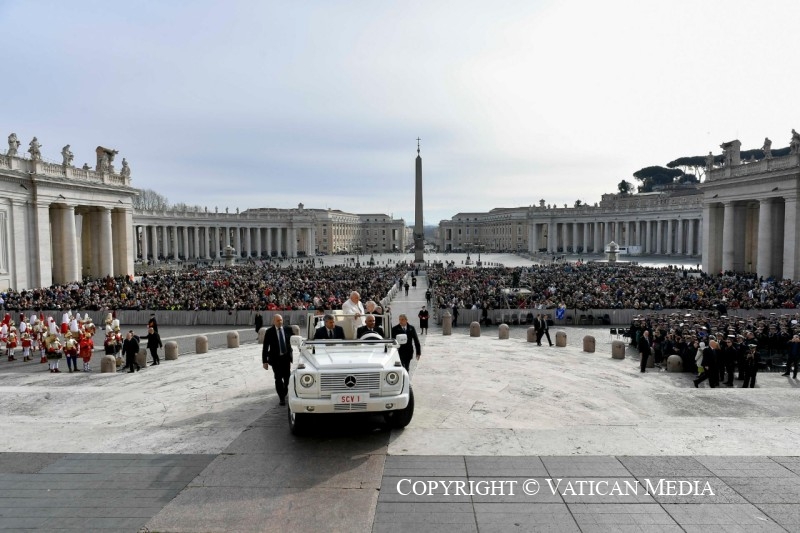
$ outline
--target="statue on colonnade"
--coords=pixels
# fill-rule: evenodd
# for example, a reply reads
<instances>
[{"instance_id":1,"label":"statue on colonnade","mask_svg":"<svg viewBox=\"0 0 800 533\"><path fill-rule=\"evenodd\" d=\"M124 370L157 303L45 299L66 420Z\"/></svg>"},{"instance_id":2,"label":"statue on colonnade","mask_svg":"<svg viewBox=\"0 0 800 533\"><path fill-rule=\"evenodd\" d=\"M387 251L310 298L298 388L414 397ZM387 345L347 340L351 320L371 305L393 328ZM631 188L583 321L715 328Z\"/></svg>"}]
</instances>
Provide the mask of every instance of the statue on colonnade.
<instances>
[{"instance_id":1,"label":"statue on colonnade","mask_svg":"<svg viewBox=\"0 0 800 533\"><path fill-rule=\"evenodd\" d=\"M122 160L122 167L120 171L120 175L125 178L130 178L131 171L128 163L126 159L124 157Z\"/></svg>"},{"instance_id":2,"label":"statue on colonnade","mask_svg":"<svg viewBox=\"0 0 800 533\"><path fill-rule=\"evenodd\" d=\"M8 137L8 146L9 146L7 154L9 156L17 156L19 145L20 147L20 142L17 137L15 133L11 133Z\"/></svg>"},{"instance_id":3,"label":"statue on colonnade","mask_svg":"<svg viewBox=\"0 0 800 533\"><path fill-rule=\"evenodd\" d=\"M792 130L792 137L790 143L790 154L800 154L800 134L793 129Z\"/></svg>"},{"instance_id":4,"label":"statue on colonnade","mask_svg":"<svg viewBox=\"0 0 800 533\"><path fill-rule=\"evenodd\" d=\"M28 151L30 154L32 160L41 160L41 152L40 150L42 145L38 141L37 137L34 136L30 143L29 142L29 147Z\"/></svg>"},{"instance_id":5,"label":"statue on colonnade","mask_svg":"<svg viewBox=\"0 0 800 533\"><path fill-rule=\"evenodd\" d=\"M74 156L70 149L70 145L68 144L62 148L61 154L63 159L61 164L65 167L71 167L73 162Z\"/></svg>"},{"instance_id":6,"label":"statue on colonnade","mask_svg":"<svg viewBox=\"0 0 800 533\"><path fill-rule=\"evenodd\" d=\"M108 172L113 173L114 171L113 162L114 158L119 152L116 150L105 148L99 145L96 149L97 159L96 168L95 170L99 172Z\"/></svg>"},{"instance_id":7,"label":"statue on colonnade","mask_svg":"<svg viewBox=\"0 0 800 533\"><path fill-rule=\"evenodd\" d=\"M771 147L772 142L767 136L764 141L764 145L762 147L762 151L763 149L765 159L770 159L772 158Z\"/></svg>"}]
</instances>

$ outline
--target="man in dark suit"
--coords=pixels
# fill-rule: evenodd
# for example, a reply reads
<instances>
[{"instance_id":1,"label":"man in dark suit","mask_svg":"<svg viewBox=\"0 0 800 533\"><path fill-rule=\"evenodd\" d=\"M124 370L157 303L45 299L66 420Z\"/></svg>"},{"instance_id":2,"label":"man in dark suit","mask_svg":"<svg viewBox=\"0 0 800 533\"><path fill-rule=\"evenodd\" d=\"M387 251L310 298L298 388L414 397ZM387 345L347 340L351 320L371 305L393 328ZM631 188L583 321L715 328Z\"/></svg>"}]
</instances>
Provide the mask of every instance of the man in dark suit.
<instances>
[{"instance_id":1,"label":"man in dark suit","mask_svg":"<svg viewBox=\"0 0 800 533\"><path fill-rule=\"evenodd\" d=\"M324 322L324 326L315 330L314 340L335 339L345 340L345 335L344 330L341 326L335 325L335 320L333 316L327 313L323 318Z\"/></svg>"},{"instance_id":2,"label":"man in dark suit","mask_svg":"<svg viewBox=\"0 0 800 533\"><path fill-rule=\"evenodd\" d=\"M640 372L645 374L648 359L651 354L651 347L650 342L649 331L645 330L640 338L638 342L638 350L640 354Z\"/></svg>"},{"instance_id":3,"label":"man in dark suit","mask_svg":"<svg viewBox=\"0 0 800 533\"><path fill-rule=\"evenodd\" d=\"M406 314L400 314L398 318L399 324L393 327L391 331L392 338L396 338L398 335L403 334L407 335L407 340L406 344L400 346L398 350L402 364L407 371L409 370L410 362L414 354L414 349L416 349L416 357L418 361L421 355L421 348L418 336L414 328L408 322Z\"/></svg>"},{"instance_id":4,"label":"man in dark suit","mask_svg":"<svg viewBox=\"0 0 800 533\"><path fill-rule=\"evenodd\" d=\"M541 346L541 340L544 334L544 330L545 324L544 319L541 314L537 314L535 320L534 318L533 326L536 334L536 338L537 346Z\"/></svg>"},{"instance_id":5,"label":"man in dark suit","mask_svg":"<svg viewBox=\"0 0 800 533\"><path fill-rule=\"evenodd\" d=\"M288 389L288 385L293 357L290 339L293 333L291 326L284 326L282 315L276 314L273 318L273 327L266 329L262 353L262 363L264 369L268 369L271 364L275 381L275 388L280 400L279 405L286 406L285 399Z\"/></svg>"},{"instance_id":6,"label":"man in dark suit","mask_svg":"<svg viewBox=\"0 0 800 533\"><path fill-rule=\"evenodd\" d=\"M384 335L383 329L379 326L376 326L376 317L373 315L367 315L365 321L366 319L366 325L358 328L356 337L359 339L365 335L371 333L379 334L382 338Z\"/></svg>"}]
</instances>

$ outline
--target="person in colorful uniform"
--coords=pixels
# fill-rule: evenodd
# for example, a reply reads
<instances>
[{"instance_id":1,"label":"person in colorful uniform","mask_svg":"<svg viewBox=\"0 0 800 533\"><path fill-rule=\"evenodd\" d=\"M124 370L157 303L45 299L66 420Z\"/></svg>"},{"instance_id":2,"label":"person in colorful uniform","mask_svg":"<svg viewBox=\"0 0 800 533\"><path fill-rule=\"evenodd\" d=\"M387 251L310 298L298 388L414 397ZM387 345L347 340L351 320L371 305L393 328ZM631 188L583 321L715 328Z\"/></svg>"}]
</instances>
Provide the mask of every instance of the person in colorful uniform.
<instances>
[{"instance_id":1,"label":"person in colorful uniform","mask_svg":"<svg viewBox=\"0 0 800 533\"><path fill-rule=\"evenodd\" d=\"M79 342L79 354L83 362L83 372L91 372L90 363L94 346L92 334L89 330L85 330Z\"/></svg>"},{"instance_id":2,"label":"person in colorful uniform","mask_svg":"<svg viewBox=\"0 0 800 533\"><path fill-rule=\"evenodd\" d=\"M23 354L23 361L31 361L31 351L33 344L33 340L30 333L27 329L26 332L22 334L21 339L21 343Z\"/></svg>"},{"instance_id":3,"label":"person in colorful uniform","mask_svg":"<svg viewBox=\"0 0 800 533\"><path fill-rule=\"evenodd\" d=\"M6 348L8 357L8 361L12 361L16 360L14 356L18 343L17 328L12 324L9 330L6 340Z\"/></svg>"},{"instance_id":4,"label":"person in colorful uniform","mask_svg":"<svg viewBox=\"0 0 800 533\"><path fill-rule=\"evenodd\" d=\"M49 369L51 373L60 373L58 365L63 356L62 345L58 337L55 333L49 333L45 339L46 353Z\"/></svg>"}]
</instances>

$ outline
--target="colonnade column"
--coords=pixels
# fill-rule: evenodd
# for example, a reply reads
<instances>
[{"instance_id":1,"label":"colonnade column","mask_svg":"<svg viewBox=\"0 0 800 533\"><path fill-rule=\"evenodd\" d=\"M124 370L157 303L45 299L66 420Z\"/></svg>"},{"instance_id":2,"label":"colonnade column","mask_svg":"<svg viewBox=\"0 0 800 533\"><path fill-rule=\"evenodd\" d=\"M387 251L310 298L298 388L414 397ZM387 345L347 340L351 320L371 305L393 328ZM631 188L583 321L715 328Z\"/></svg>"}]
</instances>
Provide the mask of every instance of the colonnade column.
<instances>
[{"instance_id":1,"label":"colonnade column","mask_svg":"<svg viewBox=\"0 0 800 533\"><path fill-rule=\"evenodd\" d=\"M654 222L656 225L655 254L663 254L662 241L662 221L658 220Z\"/></svg>"},{"instance_id":2,"label":"colonnade column","mask_svg":"<svg viewBox=\"0 0 800 533\"><path fill-rule=\"evenodd\" d=\"M687 238L687 248L686 255L694 255L694 241L695 223L695 219L688 219Z\"/></svg>"},{"instance_id":3,"label":"colonnade column","mask_svg":"<svg viewBox=\"0 0 800 533\"><path fill-rule=\"evenodd\" d=\"M199 244L199 237L200 227L195 225L192 229L192 240L194 249L193 252L193 259L201 259L201 254Z\"/></svg>"},{"instance_id":4,"label":"colonnade column","mask_svg":"<svg viewBox=\"0 0 800 533\"><path fill-rule=\"evenodd\" d=\"M583 226L583 253L588 253L590 234L590 224L584 221Z\"/></svg>"},{"instance_id":5,"label":"colonnade column","mask_svg":"<svg viewBox=\"0 0 800 533\"><path fill-rule=\"evenodd\" d=\"M727 202L723 204L723 212L722 243L722 270L727 271L734 269L734 254L735 234L734 225L735 221L734 214L734 204L731 202Z\"/></svg>"},{"instance_id":6,"label":"colonnade column","mask_svg":"<svg viewBox=\"0 0 800 533\"><path fill-rule=\"evenodd\" d=\"M63 278L59 283L66 283L80 280L78 257L76 224L75 217L75 210L74 206L64 206L61 211L62 233L61 252L60 257L63 262Z\"/></svg>"},{"instance_id":7,"label":"colonnade column","mask_svg":"<svg viewBox=\"0 0 800 533\"><path fill-rule=\"evenodd\" d=\"M98 277L113 276L114 272L113 265L113 255L112 224L111 211L107 208L100 208L95 219L97 229L99 234L98 261L99 271L93 274Z\"/></svg>"},{"instance_id":8,"label":"colonnade column","mask_svg":"<svg viewBox=\"0 0 800 533\"><path fill-rule=\"evenodd\" d=\"M276 243L275 248L277 252L278 257L282 256L281 251L282 253L282 233L283 229L281 228L277 228L276 233Z\"/></svg>"},{"instance_id":9,"label":"colonnade column","mask_svg":"<svg viewBox=\"0 0 800 533\"><path fill-rule=\"evenodd\" d=\"M241 236L242 228L238 226L234 228L235 233L234 234L234 246L236 250L237 258L241 257L242 249L242 241Z\"/></svg>"},{"instance_id":10,"label":"colonnade column","mask_svg":"<svg viewBox=\"0 0 800 533\"><path fill-rule=\"evenodd\" d=\"M770 199L761 199L759 207L758 244L757 249L757 273L765 278L769 276L773 273L772 256L773 229L772 226L772 203Z\"/></svg>"},{"instance_id":11,"label":"colonnade column","mask_svg":"<svg viewBox=\"0 0 800 533\"><path fill-rule=\"evenodd\" d=\"M537 229L538 224L532 223L529 231L530 235L529 240L529 250L533 253L538 253L538 233Z\"/></svg>"},{"instance_id":12,"label":"colonnade column","mask_svg":"<svg viewBox=\"0 0 800 533\"><path fill-rule=\"evenodd\" d=\"M684 254L684 242L683 237L684 229L685 223L684 225L685 220L679 218L676 222L676 244L675 253L679 255Z\"/></svg>"},{"instance_id":13,"label":"colonnade column","mask_svg":"<svg viewBox=\"0 0 800 533\"><path fill-rule=\"evenodd\" d=\"M594 238L593 253L603 253L602 242L601 244L602 239L601 222L594 222Z\"/></svg>"},{"instance_id":14,"label":"colonnade column","mask_svg":"<svg viewBox=\"0 0 800 533\"><path fill-rule=\"evenodd\" d=\"M673 220L667 219L664 223L666 226L666 239L664 251L665 254L670 255L673 253L673 246L672 242L673 234Z\"/></svg>"},{"instance_id":15,"label":"colonnade column","mask_svg":"<svg viewBox=\"0 0 800 533\"><path fill-rule=\"evenodd\" d=\"M144 225L140 227L141 231L140 236L140 250L143 264L147 264L148 261L149 249L147 237L147 227L148 226ZM139 235L139 233L137 229L137 238Z\"/></svg>"},{"instance_id":16,"label":"colonnade column","mask_svg":"<svg viewBox=\"0 0 800 533\"><path fill-rule=\"evenodd\" d=\"M706 204L703 209L702 253L703 261L703 270L712 275L717 273L721 270L722 262L721 244L718 239L713 239L712 236L720 234L722 230L722 217L720 211L720 207L716 204Z\"/></svg>"},{"instance_id":17,"label":"colonnade column","mask_svg":"<svg viewBox=\"0 0 800 533\"><path fill-rule=\"evenodd\" d=\"M798 253L800 253L800 246L798 246L798 232L796 226L798 219L798 204L797 197L793 196L785 199L784 228L783 263L783 278L793 280L797 279L796 270L798 263Z\"/></svg>"}]
</instances>

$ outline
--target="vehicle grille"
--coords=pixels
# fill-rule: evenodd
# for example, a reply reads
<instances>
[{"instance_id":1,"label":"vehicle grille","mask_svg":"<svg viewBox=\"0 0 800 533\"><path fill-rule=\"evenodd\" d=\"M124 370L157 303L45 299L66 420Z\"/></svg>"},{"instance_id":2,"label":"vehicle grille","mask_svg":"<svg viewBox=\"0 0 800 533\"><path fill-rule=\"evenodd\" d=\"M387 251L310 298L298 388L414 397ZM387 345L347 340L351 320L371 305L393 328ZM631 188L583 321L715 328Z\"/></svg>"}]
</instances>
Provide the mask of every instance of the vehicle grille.
<instances>
[{"instance_id":1,"label":"vehicle grille","mask_svg":"<svg viewBox=\"0 0 800 533\"><path fill-rule=\"evenodd\" d=\"M380 391L380 372L373 372L365 373L349 373L321 374L320 381L321 392L326 394L337 393L344 393L354 391ZM344 382L350 375L356 379L356 385L353 387L347 387Z\"/></svg>"},{"instance_id":2,"label":"vehicle grille","mask_svg":"<svg viewBox=\"0 0 800 533\"><path fill-rule=\"evenodd\" d=\"M334 411L363 411L367 410L367 403L351 403L349 404L334 404Z\"/></svg>"}]
</instances>

